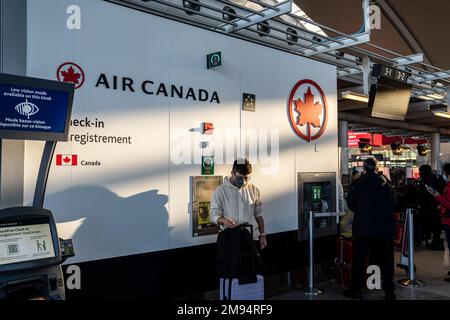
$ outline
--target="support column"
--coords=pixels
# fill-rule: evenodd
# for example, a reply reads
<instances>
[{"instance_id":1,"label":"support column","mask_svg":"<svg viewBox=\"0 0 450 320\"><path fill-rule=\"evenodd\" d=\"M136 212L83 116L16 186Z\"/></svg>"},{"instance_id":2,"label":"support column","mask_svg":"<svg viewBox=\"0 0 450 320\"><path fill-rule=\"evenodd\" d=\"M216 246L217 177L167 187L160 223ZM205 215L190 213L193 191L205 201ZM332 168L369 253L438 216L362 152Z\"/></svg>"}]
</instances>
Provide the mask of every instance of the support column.
<instances>
[{"instance_id":1,"label":"support column","mask_svg":"<svg viewBox=\"0 0 450 320\"><path fill-rule=\"evenodd\" d=\"M448 86L447 87L447 112L450 112L450 85Z\"/></svg>"},{"instance_id":2,"label":"support column","mask_svg":"<svg viewBox=\"0 0 450 320\"><path fill-rule=\"evenodd\" d=\"M433 171L440 173L441 169L440 160L440 134L438 133L433 133L431 136L431 166Z\"/></svg>"},{"instance_id":3,"label":"support column","mask_svg":"<svg viewBox=\"0 0 450 320\"><path fill-rule=\"evenodd\" d=\"M368 56L364 56L362 62L363 60L363 91L366 96L369 96L370 90L370 75L371 71L370 66L370 60Z\"/></svg>"},{"instance_id":4,"label":"support column","mask_svg":"<svg viewBox=\"0 0 450 320\"><path fill-rule=\"evenodd\" d=\"M0 0L0 72L19 75L26 75L26 67L27 37L26 33L27 27L27 18L26 14L27 0ZM23 205L24 183L24 161L25 143L21 140L2 140L0 144L0 208Z\"/></svg>"},{"instance_id":5,"label":"support column","mask_svg":"<svg viewBox=\"0 0 450 320\"><path fill-rule=\"evenodd\" d=\"M339 177L341 178L343 174L348 174L349 157L348 144L348 121L339 121L338 130L338 145L340 149L340 163L339 167L340 171Z\"/></svg>"}]
</instances>

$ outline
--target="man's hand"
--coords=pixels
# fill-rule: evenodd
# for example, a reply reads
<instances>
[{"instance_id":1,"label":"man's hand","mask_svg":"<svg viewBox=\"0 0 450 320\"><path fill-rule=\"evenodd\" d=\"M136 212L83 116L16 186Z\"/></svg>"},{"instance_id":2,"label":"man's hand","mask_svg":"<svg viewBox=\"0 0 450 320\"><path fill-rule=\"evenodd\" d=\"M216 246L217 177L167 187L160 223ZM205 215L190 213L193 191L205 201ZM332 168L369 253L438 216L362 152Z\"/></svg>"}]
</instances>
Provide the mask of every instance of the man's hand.
<instances>
[{"instance_id":1,"label":"man's hand","mask_svg":"<svg viewBox=\"0 0 450 320\"><path fill-rule=\"evenodd\" d=\"M260 244L260 248L263 249L266 247L267 247L267 243L266 236L260 236L259 238Z\"/></svg>"},{"instance_id":2,"label":"man's hand","mask_svg":"<svg viewBox=\"0 0 450 320\"><path fill-rule=\"evenodd\" d=\"M236 223L233 219L223 216L221 217L219 217L217 221L219 225L223 225L223 226L228 228L232 228L236 227Z\"/></svg>"},{"instance_id":3,"label":"man's hand","mask_svg":"<svg viewBox=\"0 0 450 320\"><path fill-rule=\"evenodd\" d=\"M427 185L425 185L426 190L433 196L436 197L440 196L440 193L435 190L429 186Z\"/></svg>"}]
</instances>

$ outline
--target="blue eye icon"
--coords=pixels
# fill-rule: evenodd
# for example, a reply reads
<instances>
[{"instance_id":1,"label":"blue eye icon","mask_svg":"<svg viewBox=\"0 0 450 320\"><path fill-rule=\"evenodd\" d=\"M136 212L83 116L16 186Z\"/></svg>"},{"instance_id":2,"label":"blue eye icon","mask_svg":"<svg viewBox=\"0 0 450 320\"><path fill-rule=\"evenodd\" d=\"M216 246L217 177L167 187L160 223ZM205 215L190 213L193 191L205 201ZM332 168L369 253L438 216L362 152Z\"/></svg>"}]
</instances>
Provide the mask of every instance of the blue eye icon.
<instances>
[{"instance_id":1,"label":"blue eye icon","mask_svg":"<svg viewBox=\"0 0 450 320\"><path fill-rule=\"evenodd\" d=\"M15 107L15 109L20 115L27 116L28 119L39 111L39 109L35 104L31 103L26 100L26 101L19 104Z\"/></svg>"}]
</instances>

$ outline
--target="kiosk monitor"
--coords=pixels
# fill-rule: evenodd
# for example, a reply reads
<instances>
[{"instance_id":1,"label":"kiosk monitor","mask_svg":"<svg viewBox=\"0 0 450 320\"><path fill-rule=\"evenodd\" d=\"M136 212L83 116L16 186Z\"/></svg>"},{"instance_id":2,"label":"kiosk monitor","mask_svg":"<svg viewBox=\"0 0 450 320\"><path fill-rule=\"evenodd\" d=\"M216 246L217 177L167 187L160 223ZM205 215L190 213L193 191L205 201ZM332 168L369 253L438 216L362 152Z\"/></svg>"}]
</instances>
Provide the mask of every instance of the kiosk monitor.
<instances>
[{"instance_id":1,"label":"kiosk monitor","mask_svg":"<svg viewBox=\"0 0 450 320\"><path fill-rule=\"evenodd\" d=\"M298 173L298 199L299 203L298 208L299 240L306 240L309 236L308 232L309 214L311 211L315 213L336 212L336 173ZM314 219L314 238L335 235L337 231L336 217L322 217L320 218Z\"/></svg>"},{"instance_id":2,"label":"kiosk monitor","mask_svg":"<svg viewBox=\"0 0 450 320\"><path fill-rule=\"evenodd\" d=\"M74 91L74 85L62 82L4 74L0 74L0 138L11 139L57 141L67 141Z\"/></svg>"},{"instance_id":3,"label":"kiosk monitor","mask_svg":"<svg viewBox=\"0 0 450 320\"><path fill-rule=\"evenodd\" d=\"M38 268L51 265L59 264L61 260L59 241L54 220L50 211L45 209L30 207L16 207L0 210L0 272Z\"/></svg>"}]
</instances>

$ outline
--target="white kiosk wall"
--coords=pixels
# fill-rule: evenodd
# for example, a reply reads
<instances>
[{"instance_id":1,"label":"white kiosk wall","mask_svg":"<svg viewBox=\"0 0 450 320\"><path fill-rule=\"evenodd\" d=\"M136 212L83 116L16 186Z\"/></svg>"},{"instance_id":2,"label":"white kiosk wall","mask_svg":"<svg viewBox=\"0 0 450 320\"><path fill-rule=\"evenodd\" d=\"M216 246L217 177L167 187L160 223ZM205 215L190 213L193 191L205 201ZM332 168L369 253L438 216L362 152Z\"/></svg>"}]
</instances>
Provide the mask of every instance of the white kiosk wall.
<instances>
[{"instance_id":1,"label":"white kiosk wall","mask_svg":"<svg viewBox=\"0 0 450 320\"><path fill-rule=\"evenodd\" d=\"M209 139L214 139L232 130L253 129L257 132L275 132L279 137L279 158L255 165L252 180L261 190L268 234L297 229L297 171L338 172L336 81L335 67L255 44L98 0L28 1L28 32L27 75L55 80L59 66L70 61L77 74L79 65L84 72L84 84L76 90L72 118L71 134L83 136L107 136L96 142L75 141L58 144L50 174L44 206L54 211L61 237L73 238L77 253L71 263L163 250L214 242L217 236L192 237L189 209L190 191L189 176L200 175L199 127L202 122L214 122L215 132ZM301 79L312 79L320 85L327 97L329 117L326 131L319 139L309 143L296 136L289 124L286 108L290 93L295 84ZM25 197L31 203L41 146L38 142L26 142ZM70 30L66 27L67 7L74 4L82 8L81 30ZM174 149L181 147L181 141L190 145L191 158L199 164L178 164L180 159ZM242 92L256 94L256 112L241 111ZM206 53L222 51L223 66L206 70ZM229 175L231 164L219 164L215 166L217 175ZM171 84L183 87L183 98L171 97ZM199 101L199 88L208 92L209 101ZM159 83L165 84L169 98L161 91L157 95ZM102 139L122 139L120 143L105 143ZM154 94L146 94L141 87L145 80L144 88ZM192 87L196 100L187 92ZM122 88L122 77L129 78ZM73 75L65 64L67 75ZM211 99L215 91L218 99Z\"/></svg>"}]
</instances>

